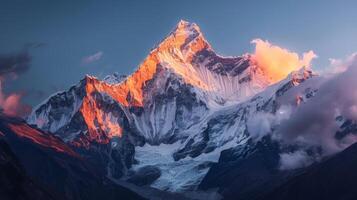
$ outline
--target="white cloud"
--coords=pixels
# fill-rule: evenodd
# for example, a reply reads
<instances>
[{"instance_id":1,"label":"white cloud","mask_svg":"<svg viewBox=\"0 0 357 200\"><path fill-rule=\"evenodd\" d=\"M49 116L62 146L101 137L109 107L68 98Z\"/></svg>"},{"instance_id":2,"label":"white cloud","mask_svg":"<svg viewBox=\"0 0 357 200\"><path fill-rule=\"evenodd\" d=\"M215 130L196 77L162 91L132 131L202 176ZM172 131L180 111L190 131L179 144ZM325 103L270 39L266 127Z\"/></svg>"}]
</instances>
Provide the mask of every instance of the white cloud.
<instances>
[{"instance_id":1,"label":"white cloud","mask_svg":"<svg viewBox=\"0 0 357 200\"><path fill-rule=\"evenodd\" d=\"M343 72L347 70L348 66L352 65L355 61L357 57L357 52L355 52L343 59L339 59L331 58L329 59L330 63L330 65L326 71L324 73L328 75L332 75L334 74Z\"/></svg>"},{"instance_id":2,"label":"white cloud","mask_svg":"<svg viewBox=\"0 0 357 200\"><path fill-rule=\"evenodd\" d=\"M280 169L283 170L289 170L296 169L308 166L309 165L315 160L304 151L296 151L294 152L284 153L280 154Z\"/></svg>"},{"instance_id":3,"label":"white cloud","mask_svg":"<svg viewBox=\"0 0 357 200\"><path fill-rule=\"evenodd\" d=\"M255 140L259 140L266 135L271 133L274 126L275 126L279 125L282 120L288 119L291 113L291 106L285 105L284 105L279 108L275 114L267 113L257 113L250 118L248 119L247 123L248 133L249 131L251 137Z\"/></svg>"}]
</instances>

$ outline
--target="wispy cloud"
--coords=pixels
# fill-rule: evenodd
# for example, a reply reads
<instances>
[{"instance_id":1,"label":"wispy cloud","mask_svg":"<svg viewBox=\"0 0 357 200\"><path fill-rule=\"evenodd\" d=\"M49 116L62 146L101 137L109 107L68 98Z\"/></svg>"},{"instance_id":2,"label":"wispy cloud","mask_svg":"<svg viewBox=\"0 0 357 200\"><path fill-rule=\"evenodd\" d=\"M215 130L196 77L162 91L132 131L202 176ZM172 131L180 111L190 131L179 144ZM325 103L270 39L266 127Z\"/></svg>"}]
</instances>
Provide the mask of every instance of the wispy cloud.
<instances>
[{"instance_id":1,"label":"wispy cloud","mask_svg":"<svg viewBox=\"0 0 357 200\"><path fill-rule=\"evenodd\" d=\"M82 59L82 63L83 65L90 64L97 61L101 59L104 54L102 51L99 51L95 53L95 54L87 56Z\"/></svg>"},{"instance_id":2,"label":"wispy cloud","mask_svg":"<svg viewBox=\"0 0 357 200\"><path fill-rule=\"evenodd\" d=\"M310 165L314 160L314 158L309 155L304 151L300 150L297 150L299 151L284 153L280 154L280 164L279 168L282 170L288 170L300 168Z\"/></svg>"},{"instance_id":3,"label":"wispy cloud","mask_svg":"<svg viewBox=\"0 0 357 200\"><path fill-rule=\"evenodd\" d=\"M330 65L325 72L326 73L329 75L334 75L334 74L343 72L347 70L347 68L355 62L356 59L357 61L357 52L355 52L343 59L330 58L329 61L330 61Z\"/></svg>"}]
</instances>

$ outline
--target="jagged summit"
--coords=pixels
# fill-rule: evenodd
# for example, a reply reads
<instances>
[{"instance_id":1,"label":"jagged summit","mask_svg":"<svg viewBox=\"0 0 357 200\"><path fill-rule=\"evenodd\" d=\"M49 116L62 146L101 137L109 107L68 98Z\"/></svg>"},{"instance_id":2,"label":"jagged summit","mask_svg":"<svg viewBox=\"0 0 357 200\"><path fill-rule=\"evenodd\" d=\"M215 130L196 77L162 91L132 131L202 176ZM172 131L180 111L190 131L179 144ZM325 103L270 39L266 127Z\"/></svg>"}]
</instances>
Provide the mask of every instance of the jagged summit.
<instances>
[{"instance_id":1,"label":"jagged summit","mask_svg":"<svg viewBox=\"0 0 357 200\"><path fill-rule=\"evenodd\" d=\"M202 32L201 32L200 28L196 23L190 22L184 20L180 20L172 30L163 40L164 41L171 36L175 37L180 36L182 36L193 39L197 37L204 37Z\"/></svg>"},{"instance_id":2,"label":"jagged summit","mask_svg":"<svg viewBox=\"0 0 357 200\"><path fill-rule=\"evenodd\" d=\"M187 58L191 56L192 57L194 53L203 49L210 49L211 47L205 39L198 25L194 23L186 22L188 21L181 20L165 39L161 41L161 43L157 45L154 49L152 53L158 52L168 51L176 53L182 53L179 56Z\"/></svg>"},{"instance_id":3,"label":"jagged summit","mask_svg":"<svg viewBox=\"0 0 357 200\"><path fill-rule=\"evenodd\" d=\"M180 20L176 26L173 32L171 33L176 34L183 34L187 35L198 36L200 34L202 34L199 27L196 23L192 23L184 20Z\"/></svg>"},{"instance_id":4,"label":"jagged summit","mask_svg":"<svg viewBox=\"0 0 357 200\"><path fill-rule=\"evenodd\" d=\"M173 39L177 40L184 39L183 42L186 38L189 41L194 39L198 37L200 37L206 41L199 27L196 23L192 23L184 20L180 20L176 25L169 33L169 34L158 43L152 49L152 51L156 51L159 46L164 46L165 43L170 42L171 42L172 47L180 47L179 43L183 43L181 41L176 42L177 46L172 43ZM172 39L167 39L170 38Z\"/></svg>"}]
</instances>

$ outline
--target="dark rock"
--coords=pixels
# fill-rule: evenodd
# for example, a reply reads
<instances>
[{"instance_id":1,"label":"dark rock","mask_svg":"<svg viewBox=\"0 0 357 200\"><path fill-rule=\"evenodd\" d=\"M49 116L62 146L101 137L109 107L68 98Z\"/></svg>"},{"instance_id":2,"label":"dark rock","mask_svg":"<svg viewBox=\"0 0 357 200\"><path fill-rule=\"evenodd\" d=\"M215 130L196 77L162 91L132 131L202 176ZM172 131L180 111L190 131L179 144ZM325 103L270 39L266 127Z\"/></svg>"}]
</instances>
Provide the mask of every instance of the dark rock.
<instances>
[{"instance_id":1,"label":"dark rock","mask_svg":"<svg viewBox=\"0 0 357 200\"><path fill-rule=\"evenodd\" d=\"M15 155L11 150L7 143L0 137L0 199L5 200L15 200L19 199L34 200L45 200L60 199L52 195L41 186L33 181L26 173L22 166L17 159Z\"/></svg>"},{"instance_id":2,"label":"dark rock","mask_svg":"<svg viewBox=\"0 0 357 200\"><path fill-rule=\"evenodd\" d=\"M225 199L232 199L249 200L254 198L269 191L281 182L289 174L282 173L278 170L279 162L279 145L268 138L265 138L261 141L256 143L250 142L245 149L238 149L234 148L222 151L219 162L213 164L209 171L200 184L199 189L206 190L218 188L218 192L222 194Z\"/></svg>"},{"instance_id":3,"label":"dark rock","mask_svg":"<svg viewBox=\"0 0 357 200\"><path fill-rule=\"evenodd\" d=\"M145 166L139 169L130 176L127 180L129 182L139 186L149 185L159 178L161 176L161 172L160 169L154 166Z\"/></svg>"}]
</instances>

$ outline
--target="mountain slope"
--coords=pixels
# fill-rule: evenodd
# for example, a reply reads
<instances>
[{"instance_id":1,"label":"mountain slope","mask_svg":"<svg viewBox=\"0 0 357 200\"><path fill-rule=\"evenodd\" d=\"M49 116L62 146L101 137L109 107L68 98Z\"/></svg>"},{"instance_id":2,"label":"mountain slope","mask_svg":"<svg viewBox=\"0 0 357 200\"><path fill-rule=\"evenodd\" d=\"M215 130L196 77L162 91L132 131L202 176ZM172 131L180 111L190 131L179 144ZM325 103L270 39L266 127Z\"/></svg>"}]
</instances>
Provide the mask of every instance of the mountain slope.
<instances>
[{"instance_id":1,"label":"mountain slope","mask_svg":"<svg viewBox=\"0 0 357 200\"><path fill-rule=\"evenodd\" d=\"M23 167L27 175L36 183L44 187L49 194L59 199L96 199L100 198L111 199L123 198L128 199L143 199L129 190L115 184L101 175L91 164L88 160L82 158L69 147L60 139L48 133L43 132L28 125L22 120L5 116L1 116L0 125L1 140L6 142L11 149L13 155Z\"/></svg>"},{"instance_id":2,"label":"mountain slope","mask_svg":"<svg viewBox=\"0 0 357 200\"><path fill-rule=\"evenodd\" d=\"M289 175L281 171L278 168L280 158L279 155L280 150L278 143L266 137L255 144L252 142L249 143L250 148L246 147L247 150L244 151L234 148L222 151L219 162L214 164L200 184L200 189L205 190L212 188L218 188L219 193L226 199L236 199L236 198L249 200L254 199L258 196L269 190L277 185Z\"/></svg>"},{"instance_id":3,"label":"mountain slope","mask_svg":"<svg viewBox=\"0 0 357 200\"><path fill-rule=\"evenodd\" d=\"M300 71L291 73L288 78L276 84L269 87L264 91L256 95L249 101L237 106L238 111L223 111L219 119L220 123L215 123L219 130L217 135L227 135L228 130L222 128L228 125L222 126L222 120L234 114L227 123L231 123L235 121L243 132L240 134L245 136L245 142L233 146L221 152L219 160L211 166L208 172L201 182L199 188L204 190L216 188L225 198L232 199L238 196L242 199L251 199L262 193L267 191L280 183L291 172L285 173L280 171L279 168L280 155L284 148L292 148L286 147L277 140L272 138L268 133L272 132L275 126L279 125L279 120L285 117L287 110L293 110L297 108L299 104L312 98L319 79L312 72L302 68ZM250 119L262 116L264 120L254 125L259 127L266 122L265 120L270 118L276 120L276 124L272 122L266 134L255 136L247 127ZM299 98L296 98L296 94L299 94Z\"/></svg>"},{"instance_id":4,"label":"mountain slope","mask_svg":"<svg viewBox=\"0 0 357 200\"><path fill-rule=\"evenodd\" d=\"M42 187L35 183L27 176L25 171L22 166L17 159L6 142L0 137L0 172L1 170L0 177L0 198L4 200L26 199L33 200L57 199Z\"/></svg>"},{"instance_id":5,"label":"mountain slope","mask_svg":"<svg viewBox=\"0 0 357 200\"><path fill-rule=\"evenodd\" d=\"M357 198L357 193L354 186L357 180L357 173L353 171L356 169L357 165L356 152L357 154L357 144L354 144L343 151L320 163L314 165L305 170L303 173L291 179L260 199L266 199L264 200L275 199L277 200L282 199L300 200L329 199L338 199L351 200Z\"/></svg>"}]
</instances>

